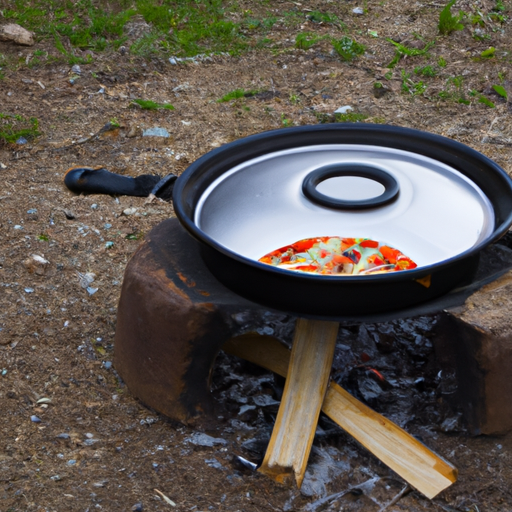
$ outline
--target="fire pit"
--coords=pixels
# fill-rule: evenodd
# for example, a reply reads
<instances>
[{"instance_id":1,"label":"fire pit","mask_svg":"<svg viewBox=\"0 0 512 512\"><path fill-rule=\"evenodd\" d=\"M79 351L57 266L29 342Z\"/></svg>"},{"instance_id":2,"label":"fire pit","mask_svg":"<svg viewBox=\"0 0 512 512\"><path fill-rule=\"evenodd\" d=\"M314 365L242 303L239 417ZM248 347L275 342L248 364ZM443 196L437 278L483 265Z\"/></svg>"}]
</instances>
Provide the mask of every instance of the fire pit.
<instances>
[{"instance_id":1,"label":"fire pit","mask_svg":"<svg viewBox=\"0 0 512 512\"><path fill-rule=\"evenodd\" d=\"M475 274L480 251L505 233L512 221L512 183L503 170L486 157L458 143L430 134L388 126L321 125L265 133L229 144L202 157L178 179L174 191L175 210L182 226L200 242L198 250L211 273L239 296L247 309L258 308L244 299L316 320L298 319L292 353L286 358L272 342L263 355L253 338L233 341L224 346L230 351L287 376L286 385L269 447L259 470L280 482L295 478L301 486L320 410L333 407L335 420L398 473L430 498L455 481L456 469L419 444L405 432L361 404L328 381L340 319L371 318L385 313L399 318L404 309L440 297ZM166 395L166 390L149 389L170 369L155 361L171 349L175 367L185 372L173 374L171 386L178 412L159 409L173 417L189 418L207 383L193 390L192 376L209 372L221 340L229 331L225 318L233 304L233 295L214 293L215 284L196 289L198 275L205 278L205 269L175 226L164 241L161 233L141 250L147 254L139 258L150 275L138 283L135 270L127 270L119 310L116 344L118 369L137 396ZM339 236L375 238L397 246L418 262L418 267L393 273L343 276L302 274L260 263L258 259L271 250L304 237ZM157 295L172 295L178 315L172 329L179 329L181 340L176 347L166 347L169 334L152 325L144 336L145 356L141 360L134 333L140 332L139 317L156 318L152 309L165 298L146 305L141 299L147 286ZM146 382L132 375L145 375L146 370L152 374ZM181 261L172 251L182 251L189 247ZM190 300L195 291L203 295L202 301ZM184 271L193 260L195 270Z\"/></svg>"}]
</instances>

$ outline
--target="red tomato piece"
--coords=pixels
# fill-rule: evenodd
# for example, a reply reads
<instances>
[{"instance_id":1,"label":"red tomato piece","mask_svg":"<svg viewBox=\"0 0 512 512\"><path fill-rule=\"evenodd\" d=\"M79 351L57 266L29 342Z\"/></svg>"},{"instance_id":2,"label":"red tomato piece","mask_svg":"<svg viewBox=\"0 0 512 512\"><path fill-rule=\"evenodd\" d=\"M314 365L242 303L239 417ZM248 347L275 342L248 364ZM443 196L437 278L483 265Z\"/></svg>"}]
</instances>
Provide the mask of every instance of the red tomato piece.
<instances>
[{"instance_id":1,"label":"red tomato piece","mask_svg":"<svg viewBox=\"0 0 512 512\"><path fill-rule=\"evenodd\" d=\"M401 255L400 251L399 251L388 246L381 246L380 251L383 256L389 263L394 264L397 262L397 258Z\"/></svg>"},{"instance_id":2,"label":"red tomato piece","mask_svg":"<svg viewBox=\"0 0 512 512\"><path fill-rule=\"evenodd\" d=\"M378 248L379 243L377 241L369 240L370 239L361 241L359 245L362 247L367 248Z\"/></svg>"}]
</instances>

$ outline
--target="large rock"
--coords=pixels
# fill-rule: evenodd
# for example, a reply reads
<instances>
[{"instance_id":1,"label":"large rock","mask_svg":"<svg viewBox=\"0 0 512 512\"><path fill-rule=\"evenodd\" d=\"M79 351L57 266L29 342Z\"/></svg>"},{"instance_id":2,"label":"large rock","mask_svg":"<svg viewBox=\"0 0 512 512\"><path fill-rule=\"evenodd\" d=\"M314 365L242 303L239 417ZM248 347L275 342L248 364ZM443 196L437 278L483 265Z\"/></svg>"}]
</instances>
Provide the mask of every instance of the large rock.
<instances>
[{"instance_id":1,"label":"large rock","mask_svg":"<svg viewBox=\"0 0 512 512\"><path fill-rule=\"evenodd\" d=\"M446 311L437 326L434 342L439 359L448 367L455 368L457 383L457 391L452 400L461 407L471 433L475 435L482 434L494 435L506 433L512 429L512 271L508 271L498 279L485 286L468 298L463 306Z\"/></svg>"},{"instance_id":2,"label":"large rock","mask_svg":"<svg viewBox=\"0 0 512 512\"><path fill-rule=\"evenodd\" d=\"M34 37L33 33L16 24L7 24L0 27L0 41L10 41L20 45L30 46L34 45Z\"/></svg>"},{"instance_id":3,"label":"large rock","mask_svg":"<svg viewBox=\"0 0 512 512\"><path fill-rule=\"evenodd\" d=\"M227 289L211 275L202 262L196 242L184 230L176 219L168 219L153 228L131 259L126 268L118 310L115 340L115 367L133 394L146 404L176 421L191 424L209 421L215 409L210 390L210 377L215 358L225 340L247 331L255 331L265 325L269 318L269 312L260 306L245 300Z\"/></svg>"}]
</instances>

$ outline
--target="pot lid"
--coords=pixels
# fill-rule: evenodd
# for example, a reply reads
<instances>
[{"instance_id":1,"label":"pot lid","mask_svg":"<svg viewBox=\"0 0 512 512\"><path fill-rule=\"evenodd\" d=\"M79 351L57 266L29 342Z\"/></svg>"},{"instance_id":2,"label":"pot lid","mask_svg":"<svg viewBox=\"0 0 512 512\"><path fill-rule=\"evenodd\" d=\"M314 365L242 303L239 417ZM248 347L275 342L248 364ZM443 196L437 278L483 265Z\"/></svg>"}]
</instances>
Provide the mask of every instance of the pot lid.
<instances>
[{"instance_id":1,"label":"pot lid","mask_svg":"<svg viewBox=\"0 0 512 512\"><path fill-rule=\"evenodd\" d=\"M305 238L332 236L355 238L370 238L394 246L421 266L434 264L464 253L488 238L494 230L494 212L490 201L478 186L461 172L430 157L403 150L381 146L354 144L327 144L298 147L269 153L246 161L228 170L212 182L202 194L195 209L194 222L205 234L227 249L252 260L257 260L270 251Z\"/></svg>"}]
</instances>

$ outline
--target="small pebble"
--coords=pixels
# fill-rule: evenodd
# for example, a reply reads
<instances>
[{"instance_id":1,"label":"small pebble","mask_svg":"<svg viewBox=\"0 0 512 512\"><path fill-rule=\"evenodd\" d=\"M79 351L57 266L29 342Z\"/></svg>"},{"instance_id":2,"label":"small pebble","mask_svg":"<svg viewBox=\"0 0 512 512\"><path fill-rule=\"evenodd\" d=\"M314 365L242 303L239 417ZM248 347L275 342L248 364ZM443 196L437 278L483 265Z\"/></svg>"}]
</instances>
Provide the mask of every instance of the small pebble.
<instances>
[{"instance_id":1,"label":"small pebble","mask_svg":"<svg viewBox=\"0 0 512 512\"><path fill-rule=\"evenodd\" d=\"M72 466L76 464L76 460L72 459L68 461L67 464L68 466Z\"/></svg>"},{"instance_id":2,"label":"small pebble","mask_svg":"<svg viewBox=\"0 0 512 512\"><path fill-rule=\"evenodd\" d=\"M346 105L339 108L335 111L333 112L336 114L344 114L349 112L353 110L353 109L350 105Z\"/></svg>"},{"instance_id":3,"label":"small pebble","mask_svg":"<svg viewBox=\"0 0 512 512\"><path fill-rule=\"evenodd\" d=\"M41 421L41 419L35 415L31 415L30 419L31 419L32 422L36 423L40 423Z\"/></svg>"},{"instance_id":4,"label":"small pebble","mask_svg":"<svg viewBox=\"0 0 512 512\"><path fill-rule=\"evenodd\" d=\"M110 369L112 366L112 362L108 361L104 363L104 367L107 369Z\"/></svg>"},{"instance_id":5,"label":"small pebble","mask_svg":"<svg viewBox=\"0 0 512 512\"><path fill-rule=\"evenodd\" d=\"M4 376L7 374L7 370L6 369L2 369L1 375Z\"/></svg>"},{"instance_id":6,"label":"small pebble","mask_svg":"<svg viewBox=\"0 0 512 512\"><path fill-rule=\"evenodd\" d=\"M171 65L176 65L178 64L177 60L173 57L171 57L170 56L169 61Z\"/></svg>"},{"instance_id":7,"label":"small pebble","mask_svg":"<svg viewBox=\"0 0 512 512\"><path fill-rule=\"evenodd\" d=\"M89 295L90 296L94 295L98 290L98 288L94 288L89 286L89 287L86 288L87 291Z\"/></svg>"},{"instance_id":8,"label":"small pebble","mask_svg":"<svg viewBox=\"0 0 512 512\"><path fill-rule=\"evenodd\" d=\"M24 226L19 225L15 225L14 228L14 229L19 230L25 229L22 227Z\"/></svg>"},{"instance_id":9,"label":"small pebble","mask_svg":"<svg viewBox=\"0 0 512 512\"><path fill-rule=\"evenodd\" d=\"M35 290L32 288L28 288L28 287L23 290L27 293L33 293Z\"/></svg>"},{"instance_id":10,"label":"small pebble","mask_svg":"<svg viewBox=\"0 0 512 512\"><path fill-rule=\"evenodd\" d=\"M70 435L66 433L62 433L56 436L56 437L60 439L69 439L70 437Z\"/></svg>"},{"instance_id":11,"label":"small pebble","mask_svg":"<svg viewBox=\"0 0 512 512\"><path fill-rule=\"evenodd\" d=\"M95 203L91 205L91 209L98 209L98 205Z\"/></svg>"},{"instance_id":12,"label":"small pebble","mask_svg":"<svg viewBox=\"0 0 512 512\"><path fill-rule=\"evenodd\" d=\"M81 74L82 71L79 65L77 64L76 64L72 66L71 70L72 72L77 74Z\"/></svg>"},{"instance_id":13,"label":"small pebble","mask_svg":"<svg viewBox=\"0 0 512 512\"><path fill-rule=\"evenodd\" d=\"M165 128L156 127L145 130L143 130L143 136L146 137L150 136L157 137L169 138L171 136Z\"/></svg>"},{"instance_id":14,"label":"small pebble","mask_svg":"<svg viewBox=\"0 0 512 512\"><path fill-rule=\"evenodd\" d=\"M136 504L132 506L131 510L133 511L131 512L143 512L143 504L141 503L136 503Z\"/></svg>"},{"instance_id":15,"label":"small pebble","mask_svg":"<svg viewBox=\"0 0 512 512\"><path fill-rule=\"evenodd\" d=\"M16 144L21 145L27 144L27 139L23 137L19 137L16 141Z\"/></svg>"},{"instance_id":16,"label":"small pebble","mask_svg":"<svg viewBox=\"0 0 512 512\"><path fill-rule=\"evenodd\" d=\"M37 209L33 208L35 209L31 209L27 210L27 214L35 214L37 213Z\"/></svg>"},{"instance_id":17,"label":"small pebble","mask_svg":"<svg viewBox=\"0 0 512 512\"><path fill-rule=\"evenodd\" d=\"M113 226L109 223L105 223L107 224L104 224L104 229L107 230L111 228Z\"/></svg>"},{"instance_id":18,"label":"small pebble","mask_svg":"<svg viewBox=\"0 0 512 512\"><path fill-rule=\"evenodd\" d=\"M113 247L114 246L114 242L110 241L107 241L105 244L105 248L109 249Z\"/></svg>"},{"instance_id":19,"label":"small pebble","mask_svg":"<svg viewBox=\"0 0 512 512\"><path fill-rule=\"evenodd\" d=\"M364 14L364 9L360 7L357 7L355 8L351 11L355 14L361 15Z\"/></svg>"},{"instance_id":20,"label":"small pebble","mask_svg":"<svg viewBox=\"0 0 512 512\"><path fill-rule=\"evenodd\" d=\"M132 208L128 208L124 210L123 209L123 214L127 216L129 216L135 214L137 212L137 208L131 207Z\"/></svg>"}]
</instances>

